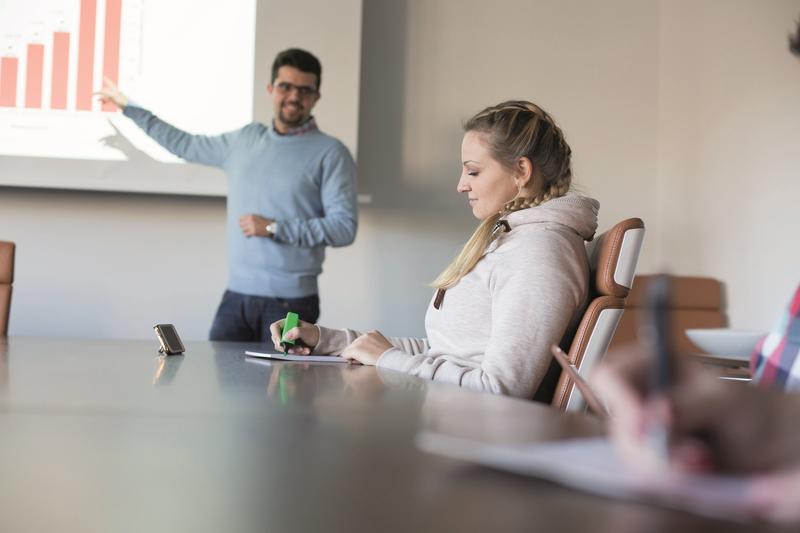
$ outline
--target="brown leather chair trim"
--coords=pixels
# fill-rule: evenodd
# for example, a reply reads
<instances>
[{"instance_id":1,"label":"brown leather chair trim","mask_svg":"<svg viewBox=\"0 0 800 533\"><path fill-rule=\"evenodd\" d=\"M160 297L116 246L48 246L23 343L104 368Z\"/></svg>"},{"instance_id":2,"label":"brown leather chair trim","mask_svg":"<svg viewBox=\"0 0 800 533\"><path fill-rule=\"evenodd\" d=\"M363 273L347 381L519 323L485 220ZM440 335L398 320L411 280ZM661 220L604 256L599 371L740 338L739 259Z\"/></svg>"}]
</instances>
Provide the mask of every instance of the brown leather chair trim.
<instances>
[{"instance_id":1,"label":"brown leather chair trim","mask_svg":"<svg viewBox=\"0 0 800 533\"><path fill-rule=\"evenodd\" d=\"M596 289L598 293L625 298L630 289L617 283L614 279L614 275L619 258L621 247L625 234L628 230L644 228L644 222L639 218L629 218L618 223L599 237L600 241L596 246L600 246L595 252L599 254L596 263Z\"/></svg>"},{"instance_id":2,"label":"brown leather chair trim","mask_svg":"<svg viewBox=\"0 0 800 533\"><path fill-rule=\"evenodd\" d=\"M718 310L688 309L670 309L669 313L670 331L670 337L673 349L680 353L702 353L702 350L690 341L685 331L691 328L720 328L728 326L725 314ZM619 346L635 340L639 338L639 324L645 315L645 310L638 308L631 308L626 306L626 311L623 315L610 347Z\"/></svg>"},{"instance_id":3,"label":"brown leather chair trim","mask_svg":"<svg viewBox=\"0 0 800 533\"><path fill-rule=\"evenodd\" d=\"M580 368L586 348L602 311L610 309L624 309L625 302L623 298L607 295L597 297L590 303L585 312L574 337L568 353L568 360L578 368ZM573 381L566 373L562 372L556 387L551 405L561 409L565 409L569 395L574 385Z\"/></svg>"},{"instance_id":4,"label":"brown leather chair trim","mask_svg":"<svg viewBox=\"0 0 800 533\"><path fill-rule=\"evenodd\" d=\"M10 310L12 287L11 285L4 284L0 286L0 337L4 337L7 336Z\"/></svg>"},{"instance_id":5,"label":"brown leather chair trim","mask_svg":"<svg viewBox=\"0 0 800 533\"><path fill-rule=\"evenodd\" d=\"M0 241L0 284L12 284L14 275L15 245L13 242Z\"/></svg>"},{"instance_id":6,"label":"brown leather chair trim","mask_svg":"<svg viewBox=\"0 0 800 533\"><path fill-rule=\"evenodd\" d=\"M716 279L704 277L670 275L670 308L689 309L720 310L724 309L723 288L722 283ZM626 305L630 307L645 307L647 298L647 287L655 275L636 276Z\"/></svg>"},{"instance_id":7,"label":"brown leather chair trim","mask_svg":"<svg viewBox=\"0 0 800 533\"><path fill-rule=\"evenodd\" d=\"M12 242L0 241L0 337L7 337L11 300L12 286L14 274L15 244Z\"/></svg>"}]
</instances>

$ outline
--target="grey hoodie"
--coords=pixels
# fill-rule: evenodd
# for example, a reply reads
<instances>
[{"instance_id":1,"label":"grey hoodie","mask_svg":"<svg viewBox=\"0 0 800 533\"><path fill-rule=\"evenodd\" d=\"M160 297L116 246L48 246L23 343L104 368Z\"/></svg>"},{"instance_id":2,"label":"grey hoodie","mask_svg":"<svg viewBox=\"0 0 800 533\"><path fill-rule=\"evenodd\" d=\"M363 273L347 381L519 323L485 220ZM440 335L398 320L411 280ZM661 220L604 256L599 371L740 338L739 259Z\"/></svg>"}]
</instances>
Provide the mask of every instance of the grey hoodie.
<instances>
[{"instance_id":1,"label":"grey hoodie","mask_svg":"<svg viewBox=\"0 0 800 533\"><path fill-rule=\"evenodd\" d=\"M452 383L477 390L531 399L541 384L551 362L550 345L559 344L566 332L576 326L587 303L589 268L584 242L591 239L596 231L599 202L576 194L568 194L535 207L514 212L506 217L511 230L500 235L489 247L475 268L446 293L439 310L429 303L425 320L427 339L391 338L393 347L382 354L377 363L379 367L401 371L427 379ZM314 352L338 354L361 333L351 330L334 330L321 327L320 341Z\"/></svg>"}]
</instances>

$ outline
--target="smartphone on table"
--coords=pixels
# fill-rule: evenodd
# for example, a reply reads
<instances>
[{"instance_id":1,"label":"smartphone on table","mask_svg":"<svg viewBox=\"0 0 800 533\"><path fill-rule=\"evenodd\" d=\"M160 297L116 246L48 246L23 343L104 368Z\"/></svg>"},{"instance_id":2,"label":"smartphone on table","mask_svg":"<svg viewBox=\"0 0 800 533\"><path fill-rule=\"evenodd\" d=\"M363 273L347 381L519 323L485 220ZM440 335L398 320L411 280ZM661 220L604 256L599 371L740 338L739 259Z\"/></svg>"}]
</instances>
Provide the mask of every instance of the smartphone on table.
<instances>
[{"instance_id":1,"label":"smartphone on table","mask_svg":"<svg viewBox=\"0 0 800 533\"><path fill-rule=\"evenodd\" d=\"M173 324L156 324L153 328L160 344L159 352L168 355L181 354L185 352L185 348Z\"/></svg>"}]
</instances>

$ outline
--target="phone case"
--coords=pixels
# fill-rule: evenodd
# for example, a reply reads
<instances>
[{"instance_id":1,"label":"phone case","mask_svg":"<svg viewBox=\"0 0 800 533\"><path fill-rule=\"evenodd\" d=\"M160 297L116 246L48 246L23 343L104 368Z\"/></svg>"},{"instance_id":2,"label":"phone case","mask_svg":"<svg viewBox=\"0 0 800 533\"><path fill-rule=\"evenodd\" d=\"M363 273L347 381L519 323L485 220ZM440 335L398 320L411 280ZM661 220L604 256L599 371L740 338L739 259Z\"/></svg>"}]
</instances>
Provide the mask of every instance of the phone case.
<instances>
[{"instance_id":1,"label":"phone case","mask_svg":"<svg viewBox=\"0 0 800 533\"><path fill-rule=\"evenodd\" d=\"M158 324L153 327L160 344L159 352L168 355L180 354L184 352L185 348L173 324Z\"/></svg>"}]
</instances>

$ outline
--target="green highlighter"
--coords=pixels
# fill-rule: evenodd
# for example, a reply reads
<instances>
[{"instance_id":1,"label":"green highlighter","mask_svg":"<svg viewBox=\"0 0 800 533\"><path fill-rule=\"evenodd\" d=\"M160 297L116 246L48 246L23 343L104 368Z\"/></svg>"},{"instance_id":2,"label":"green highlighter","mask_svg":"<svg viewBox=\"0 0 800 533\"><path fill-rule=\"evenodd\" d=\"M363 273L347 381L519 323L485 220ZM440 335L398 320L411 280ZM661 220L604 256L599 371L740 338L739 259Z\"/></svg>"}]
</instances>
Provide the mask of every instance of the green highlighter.
<instances>
[{"instance_id":1,"label":"green highlighter","mask_svg":"<svg viewBox=\"0 0 800 533\"><path fill-rule=\"evenodd\" d=\"M288 312L286 316L282 330L280 346L284 349L284 354L287 354L288 348L296 344L295 340L286 339L287 332L299 325L299 314L292 312Z\"/></svg>"}]
</instances>

